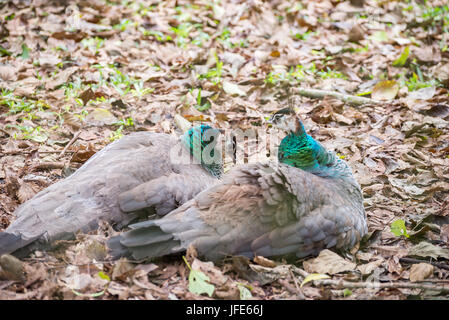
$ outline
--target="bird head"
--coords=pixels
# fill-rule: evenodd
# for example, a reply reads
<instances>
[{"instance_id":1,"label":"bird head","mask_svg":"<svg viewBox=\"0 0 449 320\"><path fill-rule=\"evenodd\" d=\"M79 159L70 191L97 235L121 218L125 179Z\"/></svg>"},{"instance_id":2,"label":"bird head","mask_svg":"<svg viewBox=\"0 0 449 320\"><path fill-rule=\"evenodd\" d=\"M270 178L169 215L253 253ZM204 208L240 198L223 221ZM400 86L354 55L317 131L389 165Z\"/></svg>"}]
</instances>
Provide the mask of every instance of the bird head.
<instances>
[{"instance_id":1,"label":"bird head","mask_svg":"<svg viewBox=\"0 0 449 320\"><path fill-rule=\"evenodd\" d=\"M301 135L305 134L304 127L299 117L296 113L293 107L288 107L279 110L273 113L270 118L268 122L277 128L285 131L288 133L293 133L297 135Z\"/></svg>"}]
</instances>

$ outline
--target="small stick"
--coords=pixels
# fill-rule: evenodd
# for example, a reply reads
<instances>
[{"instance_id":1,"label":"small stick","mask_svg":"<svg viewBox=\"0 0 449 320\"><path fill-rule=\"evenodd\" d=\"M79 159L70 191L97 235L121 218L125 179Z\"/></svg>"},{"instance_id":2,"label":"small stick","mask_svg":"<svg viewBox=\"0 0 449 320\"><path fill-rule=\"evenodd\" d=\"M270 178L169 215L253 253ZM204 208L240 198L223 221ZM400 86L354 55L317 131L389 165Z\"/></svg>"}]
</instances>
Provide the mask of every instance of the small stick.
<instances>
[{"instance_id":1,"label":"small stick","mask_svg":"<svg viewBox=\"0 0 449 320\"><path fill-rule=\"evenodd\" d=\"M353 282L341 280L324 279L322 280L313 280L312 282L316 285L327 285L339 287L350 288L359 288L374 289L397 288L419 289L426 290L432 290L444 292L449 292L449 285L444 285L439 286L431 284L416 283L394 282L383 283L379 282ZM309 273L297 267L293 267L293 271L299 274L305 278Z\"/></svg>"},{"instance_id":2,"label":"small stick","mask_svg":"<svg viewBox=\"0 0 449 320\"><path fill-rule=\"evenodd\" d=\"M11 136L11 134L3 129L1 128L0 127L0 132L1 132L9 136Z\"/></svg>"},{"instance_id":3,"label":"small stick","mask_svg":"<svg viewBox=\"0 0 449 320\"><path fill-rule=\"evenodd\" d=\"M32 166L31 168L31 172L32 171L47 169L60 169L64 168L65 164L64 162L44 162Z\"/></svg>"},{"instance_id":4,"label":"small stick","mask_svg":"<svg viewBox=\"0 0 449 320\"><path fill-rule=\"evenodd\" d=\"M432 262L431 262L424 260L409 258L400 258L399 261L401 263L413 263L411 264L420 263L428 263L432 265L442 269L449 270L449 265L444 263Z\"/></svg>"},{"instance_id":5,"label":"small stick","mask_svg":"<svg viewBox=\"0 0 449 320\"><path fill-rule=\"evenodd\" d=\"M76 140L79 136L81 132L81 130L80 130L78 131L77 131L69 142L64 148L59 155L58 158L59 159L64 155L67 150Z\"/></svg>"},{"instance_id":6,"label":"small stick","mask_svg":"<svg viewBox=\"0 0 449 320\"><path fill-rule=\"evenodd\" d=\"M294 93L311 98L315 98L320 99L324 98L326 96L331 96L344 102L353 105L357 106L367 104L372 104L376 105L382 102L367 98L330 91L314 89L302 88L297 88L293 90L293 94Z\"/></svg>"},{"instance_id":7,"label":"small stick","mask_svg":"<svg viewBox=\"0 0 449 320\"><path fill-rule=\"evenodd\" d=\"M326 279L324 280L315 280L314 283L317 282L318 285L328 285L349 288L359 288L374 289L397 288L419 289L426 290L431 290L443 292L449 292L449 285L443 285L439 286L430 284L395 282L384 283L378 282L352 282L340 280L332 280Z\"/></svg>"}]
</instances>

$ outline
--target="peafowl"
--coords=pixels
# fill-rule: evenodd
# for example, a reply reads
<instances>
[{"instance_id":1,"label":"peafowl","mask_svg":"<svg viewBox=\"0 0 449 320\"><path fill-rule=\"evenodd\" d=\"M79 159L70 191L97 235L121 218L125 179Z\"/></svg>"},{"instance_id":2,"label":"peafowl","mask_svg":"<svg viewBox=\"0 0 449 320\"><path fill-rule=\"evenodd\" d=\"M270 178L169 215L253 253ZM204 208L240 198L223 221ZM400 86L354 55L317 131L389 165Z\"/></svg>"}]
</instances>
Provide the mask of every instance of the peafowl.
<instances>
[{"instance_id":1,"label":"peafowl","mask_svg":"<svg viewBox=\"0 0 449 320\"><path fill-rule=\"evenodd\" d=\"M180 252L192 245L196 248L199 254L212 261L220 259L227 255L242 255L251 258L255 255L272 256L295 255L299 257L318 254L324 248L348 249L352 247L368 232L361 190L346 162L324 147L305 132L302 122L291 108L285 108L275 113L270 120L276 126L287 131L287 135L281 142L278 153L278 162L252 163L235 167L218 183L199 193L191 200L167 215L159 219L146 221L130 225L130 230L110 239L108 243L111 255L116 258L126 256L140 260Z\"/></svg>"},{"instance_id":2,"label":"peafowl","mask_svg":"<svg viewBox=\"0 0 449 320\"><path fill-rule=\"evenodd\" d=\"M0 254L11 253L22 256L36 249L48 249L53 241L72 238L77 231L86 232L97 229L99 220L105 220L121 228L139 216L154 213L161 215L166 214L195 196L199 192L215 183L221 177L223 170L219 151L213 148L220 131L203 124L190 129L179 139L164 133L136 132L124 137L107 146L91 158L71 176L48 187L20 206L15 212L16 218L6 230L0 233ZM201 149L212 145L212 153L217 152L216 162L205 163L196 150ZM170 154L175 151L176 162L171 161ZM196 158L197 162L191 161L191 153ZM207 131L208 139L202 139ZM124 215L124 211L133 213Z\"/></svg>"}]
</instances>

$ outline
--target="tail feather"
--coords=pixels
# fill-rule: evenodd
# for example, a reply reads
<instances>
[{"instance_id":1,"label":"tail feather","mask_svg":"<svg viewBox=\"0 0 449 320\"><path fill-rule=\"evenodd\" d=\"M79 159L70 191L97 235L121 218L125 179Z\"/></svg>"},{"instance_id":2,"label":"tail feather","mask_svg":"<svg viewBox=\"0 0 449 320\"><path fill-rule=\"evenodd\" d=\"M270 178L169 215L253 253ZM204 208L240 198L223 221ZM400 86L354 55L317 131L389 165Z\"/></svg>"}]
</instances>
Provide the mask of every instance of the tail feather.
<instances>
[{"instance_id":1,"label":"tail feather","mask_svg":"<svg viewBox=\"0 0 449 320\"><path fill-rule=\"evenodd\" d=\"M6 232L2 232L1 234L0 232L0 255L5 254L9 254L14 252L19 249L24 247L36 240L38 237L28 239L24 239L21 235L17 235L10 233Z\"/></svg>"},{"instance_id":2,"label":"tail feather","mask_svg":"<svg viewBox=\"0 0 449 320\"><path fill-rule=\"evenodd\" d=\"M158 257L182 251L183 249L180 245L180 241L173 238L173 235L163 231L151 221L147 221L142 224L146 225L142 227L140 223L137 229L135 224L130 227L135 228L116 237L111 238L107 243L110 255L115 259L122 257L131 257L138 260L146 258L151 258Z\"/></svg>"}]
</instances>

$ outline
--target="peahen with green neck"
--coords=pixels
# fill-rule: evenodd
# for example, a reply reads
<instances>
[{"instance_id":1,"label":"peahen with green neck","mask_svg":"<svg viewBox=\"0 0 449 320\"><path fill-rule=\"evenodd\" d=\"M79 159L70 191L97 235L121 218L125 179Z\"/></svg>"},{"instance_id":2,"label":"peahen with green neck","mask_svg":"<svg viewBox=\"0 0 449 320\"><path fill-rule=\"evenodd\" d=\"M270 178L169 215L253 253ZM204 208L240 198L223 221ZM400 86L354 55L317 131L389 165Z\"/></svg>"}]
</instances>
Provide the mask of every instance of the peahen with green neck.
<instances>
[{"instance_id":1,"label":"peahen with green neck","mask_svg":"<svg viewBox=\"0 0 449 320\"><path fill-rule=\"evenodd\" d=\"M100 220L105 220L121 228L139 216L155 213L161 215L168 213L189 200L201 191L217 182L223 172L220 152L214 149L219 134L218 130L203 124L189 129L180 139L167 134L146 132L138 132L130 134L107 146L91 158L71 176L48 187L20 206L15 212L16 218L7 229L0 233L0 254L11 253L22 256L34 250L49 249L53 241L72 238L77 231L86 232L96 229ZM205 162L201 157L202 153L196 150L209 148L215 162ZM191 153L196 160L191 162ZM207 139L202 139L207 134Z\"/></svg>"},{"instance_id":2,"label":"peahen with green neck","mask_svg":"<svg viewBox=\"0 0 449 320\"><path fill-rule=\"evenodd\" d=\"M190 245L196 246L197 252L210 260L216 260L228 255L243 255L249 257L256 255L271 256L294 254L299 257L318 254L322 249L329 248L347 249L353 247L367 232L366 214L363 207L361 190L346 162L325 148L304 131L304 127L299 118L292 109L288 108L277 112L269 119L276 126L287 131L288 135L281 142L278 155L279 163L256 163L243 165L233 169L217 184L203 191L182 206L160 219L141 222L130 226L131 230L111 239L108 243L112 257L129 256L135 259L142 259L161 256L182 251Z\"/></svg>"}]
</instances>

